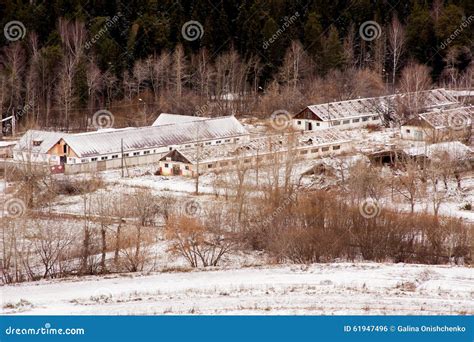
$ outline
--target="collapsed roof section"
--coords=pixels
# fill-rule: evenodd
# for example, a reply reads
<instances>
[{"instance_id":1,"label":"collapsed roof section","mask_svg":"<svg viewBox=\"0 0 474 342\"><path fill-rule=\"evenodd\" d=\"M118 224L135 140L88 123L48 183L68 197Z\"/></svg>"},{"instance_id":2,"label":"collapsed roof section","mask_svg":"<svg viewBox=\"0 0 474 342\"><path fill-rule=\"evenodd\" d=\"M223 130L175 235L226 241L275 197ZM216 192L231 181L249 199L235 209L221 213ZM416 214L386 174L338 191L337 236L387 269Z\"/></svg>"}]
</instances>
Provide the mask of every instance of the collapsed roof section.
<instances>
[{"instance_id":1,"label":"collapsed roof section","mask_svg":"<svg viewBox=\"0 0 474 342\"><path fill-rule=\"evenodd\" d=\"M393 111L394 106L398 103L407 103L405 104L415 103L418 108L427 111L438 108L444 108L460 104L452 95L443 88L438 89L423 91L414 93L405 93L378 97L358 99L336 102L315 105L311 105L307 107L310 111L322 121L330 121L348 118L383 114ZM299 117L296 114L295 118Z\"/></svg>"},{"instance_id":2,"label":"collapsed roof section","mask_svg":"<svg viewBox=\"0 0 474 342\"><path fill-rule=\"evenodd\" d=\"M175 149L166 155L161 159L171 158L176 161L181 161L174 158L182 158L190 163L206 163L223 160L229 160L254 156L285 152L295 150L311 147L318 147L337 144L348 143L351 141L350 137L346 134L336 129L329 129L324 131L316 131L309 133L293 133L277 135L270 135L251 139L249 142L224 145L219 146L219 148L213 147L201 146L184 149Z\"/></svg>"},{"instance_id":3,"label":"collapsed roof section","mask_svg":"<svg viewBox=\"0 0 474 342\"><path fill-rule=\"evenodd\" d=\"M474 114L474 109L469 107L463 107L461 108L456 108L447 110L435 111L431 112L423 113L418 116L431 126L436 129L448 128L452 127L459 128L471 126Z\"/></svg>"}]
</instances>

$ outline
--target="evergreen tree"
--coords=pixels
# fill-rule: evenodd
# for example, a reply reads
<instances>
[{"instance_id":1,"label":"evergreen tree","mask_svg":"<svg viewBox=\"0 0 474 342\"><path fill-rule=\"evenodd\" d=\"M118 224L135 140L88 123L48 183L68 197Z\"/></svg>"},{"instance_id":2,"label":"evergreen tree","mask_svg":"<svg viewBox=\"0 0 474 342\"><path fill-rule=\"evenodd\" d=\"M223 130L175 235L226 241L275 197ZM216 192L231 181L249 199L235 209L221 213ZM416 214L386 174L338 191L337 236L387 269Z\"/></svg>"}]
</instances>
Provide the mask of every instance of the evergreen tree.
<instances>
[{"instance_id":1,"label":"evergreen tree","mask_svg":"<svg viewBox=\"0 0 474 342\"><path fill-rule=\"evenodd\" d=\"M415 58L422 63L425 62L432 62L431 59L435 53L436 49L436 37L435 37L433 20L427 7L416 4L413 11L408 20L406 32L407 40L407 50L410 51L411 57Z\"/></svg>"},{"instance_id":2,"label":"evergreen tree","mask_svg":"<svg viewBox=\"0 0 474 342\"><path fill-rule=\"evenodd\" d=\"M345 63L344 52L343 45L339 37L338 29L334 26L331 26L328 34L323 44L323 55L321 59L321 73L325 74L332 69L339 69L343 67Z\"/></svg>"}]
</instances>

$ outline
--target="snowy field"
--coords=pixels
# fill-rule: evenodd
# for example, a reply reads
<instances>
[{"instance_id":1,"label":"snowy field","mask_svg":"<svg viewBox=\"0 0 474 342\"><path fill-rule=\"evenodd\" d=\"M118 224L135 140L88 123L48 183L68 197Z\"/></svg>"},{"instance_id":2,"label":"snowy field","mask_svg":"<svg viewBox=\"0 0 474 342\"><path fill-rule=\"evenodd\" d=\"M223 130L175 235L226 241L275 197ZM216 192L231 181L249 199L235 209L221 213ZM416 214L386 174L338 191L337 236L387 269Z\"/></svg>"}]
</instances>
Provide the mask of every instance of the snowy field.
<instances>
[{"instance_id":1,"label":"snowy field","mask_svg":"<svg viewBox=\"0 0 474 342\"><path fill-rule=\"evenodd\" d=\"M257 267L238 269L220 269L201 271L114 275L102 277L71 278L59 280L41 281L1 287L3 314L52 315L74 314L83 315L101 315L209 314L296 314L303 315L364 314L368 315L383 314L407 314L446 315L474 314L474 269L466 267L363 263L335 263L325 264Z\"/></svg>"}]
</instances>

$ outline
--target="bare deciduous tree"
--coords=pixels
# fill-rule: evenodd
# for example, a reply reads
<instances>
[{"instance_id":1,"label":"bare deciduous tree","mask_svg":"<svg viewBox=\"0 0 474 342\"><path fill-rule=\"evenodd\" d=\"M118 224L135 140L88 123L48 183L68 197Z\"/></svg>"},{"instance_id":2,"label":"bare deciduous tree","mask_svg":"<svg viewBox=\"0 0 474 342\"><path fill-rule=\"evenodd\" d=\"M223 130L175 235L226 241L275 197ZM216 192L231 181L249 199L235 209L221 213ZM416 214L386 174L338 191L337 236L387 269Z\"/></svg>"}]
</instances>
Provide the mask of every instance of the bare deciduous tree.
<instances>
[{"instance_id":1,"label":"bare deciduous tree","mask_svg":"<svg viewBox=\"0 0 474 342\"><path fill-rule=\"evenodd\" d=\"M430 75L430 70L427 66L411 61L402 71L400 85L402 91L409 93L403 100L403 105L406 109L409 116L416 114L424 107L426 99L421 92L430 88L432 83Z\"/></svg>"},{"instance_id":2,"label":"bare deciduous tree","mask_svg":"<svg viewBox=\"0 0 474 342\"><path fill-rule=\"evenodd\" d=\"M209 222L205 225L196 219L180 216L174 216L169 219L166 226L166 236L171 243L169 251L176 255L182 256L187 260L191 267L197 267L201 265L204 267L217 265L224 255L230 252L235 243L229 232L218 225L222 222Z\"/></svg>"},{"instance_id":3,"label":"bare deciduous tree","mask_svg":"<svg viewBox=\"0 0 474 342\"><path fill-rule=\"evenodd\" d=\"M396 74L399 68L400 59L404 52L405 42L405 31L403 26L400 22L397 15L395 14L389 27L388 34L389 50L391 54L392 70L392 85L394 90L395 88Z\"/></svg>"},{"instance_id":4,"label":"bare deciduous tree","mask_svg":"<svg viewBox=\"0 0 474 342\"><path fill-rule=\"evenodd\" d=\"M178 99L182 99L183 89L184 85L188 77L187 72L188 65L186 57L184 53L183 45L178 44L175 49L173 55L173 80L175 87L175 93Z\"/></svg>"}]
</instances>

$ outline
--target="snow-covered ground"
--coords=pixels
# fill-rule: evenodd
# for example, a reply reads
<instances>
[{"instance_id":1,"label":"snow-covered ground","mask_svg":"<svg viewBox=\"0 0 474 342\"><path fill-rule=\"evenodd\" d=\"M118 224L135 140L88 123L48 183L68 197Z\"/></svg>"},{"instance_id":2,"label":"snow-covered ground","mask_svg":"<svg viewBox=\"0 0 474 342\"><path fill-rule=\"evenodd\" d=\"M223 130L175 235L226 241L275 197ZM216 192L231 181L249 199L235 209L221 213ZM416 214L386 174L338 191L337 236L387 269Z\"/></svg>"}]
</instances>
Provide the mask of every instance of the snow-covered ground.
<instances>
[{"instance_id":1,"label":"snow-covered ground","mask_svg":"<svg viewBox=\"0 0 474 342\"><path fill-rule=\"evenodd\" d=\"M77 314L81 315L92 314L144 315L161 314L339 314L424 314L432 315L445 314L474 314L474 270L468 267L364 263L334 263L326 264L256 267L237 269L222 269L156 273L144 275L129 274L42 281L0 287L3 314L39 314L48 315Z\"/></svg>"}]
</instances>

